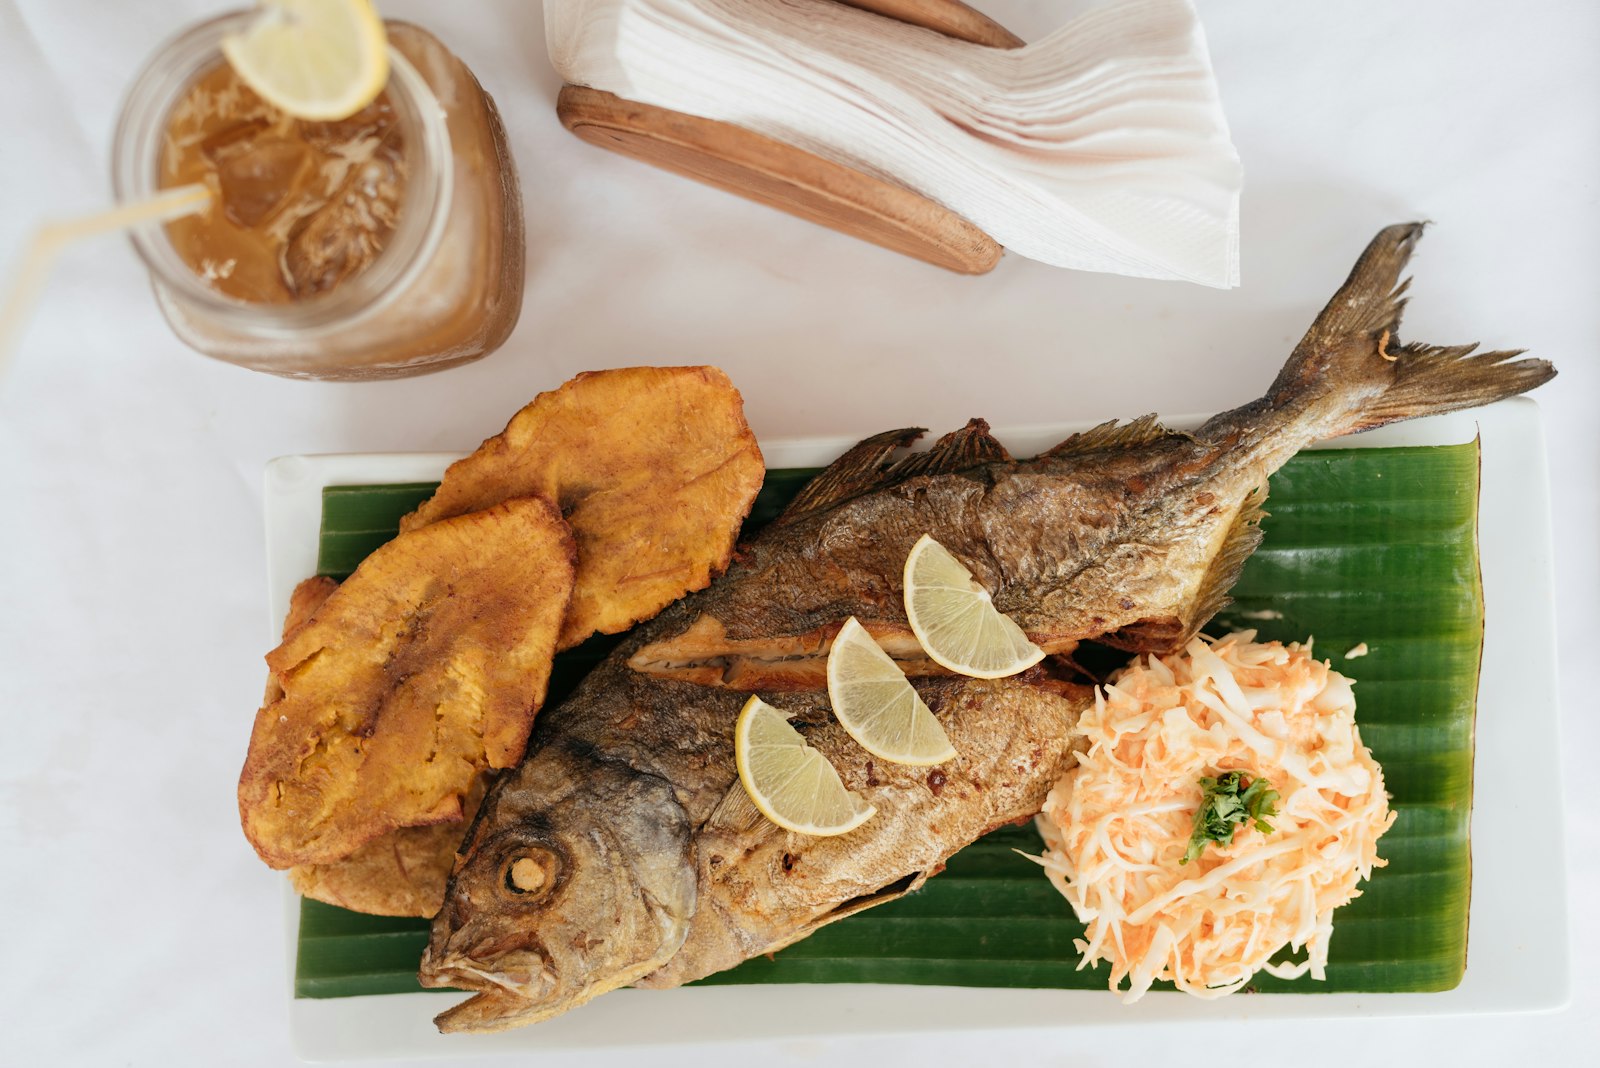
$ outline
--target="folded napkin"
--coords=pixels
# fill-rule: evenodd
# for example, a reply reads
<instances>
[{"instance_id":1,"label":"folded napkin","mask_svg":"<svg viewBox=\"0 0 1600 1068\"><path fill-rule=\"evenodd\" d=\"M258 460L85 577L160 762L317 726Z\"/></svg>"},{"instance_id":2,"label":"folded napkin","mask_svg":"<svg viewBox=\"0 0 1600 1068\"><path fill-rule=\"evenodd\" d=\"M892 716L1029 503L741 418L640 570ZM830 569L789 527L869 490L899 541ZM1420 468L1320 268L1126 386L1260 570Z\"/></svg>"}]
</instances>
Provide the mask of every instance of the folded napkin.
<instances>
[{"instance_id":1,"label":"folded napkin","mask_svg":"<svg viewBox=\"0 0 1600 1068\"><path fill-rule=\"evenodd\" d=\"M741 126L923 194L976 224L1014 253L1062 267L1229 287L1237 284L1239 161L1230 139L1197 15L1188 0L1068 1L1069 21L1043 40L1013 51L974 45L827 0L545 0L550 60L565 80L644 103Z\"/></svg>"}]
</instances>

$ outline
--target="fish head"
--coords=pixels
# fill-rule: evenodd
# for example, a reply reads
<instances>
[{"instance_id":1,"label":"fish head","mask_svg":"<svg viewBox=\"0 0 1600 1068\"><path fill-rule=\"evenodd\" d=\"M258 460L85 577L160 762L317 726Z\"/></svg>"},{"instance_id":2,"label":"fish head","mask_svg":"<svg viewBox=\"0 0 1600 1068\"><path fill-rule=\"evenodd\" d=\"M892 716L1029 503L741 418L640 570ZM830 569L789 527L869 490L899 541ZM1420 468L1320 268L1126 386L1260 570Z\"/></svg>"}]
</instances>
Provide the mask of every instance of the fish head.
<instances>
[{"instance_id":1,"label":"fish head","mask_svg":"<svg viewBox=\"0 0 1600 1068\"><path fill-rule=\"evenodd\" d=\"M423 986L472 989L476 996L435 1018L442 1031L493 1031L549 1018L658 969L683 945L695 907L696 888L688 817L666 780L558 743L541 748L491 790L459 853L418 974Z\"/></svg>"}]
</instances>

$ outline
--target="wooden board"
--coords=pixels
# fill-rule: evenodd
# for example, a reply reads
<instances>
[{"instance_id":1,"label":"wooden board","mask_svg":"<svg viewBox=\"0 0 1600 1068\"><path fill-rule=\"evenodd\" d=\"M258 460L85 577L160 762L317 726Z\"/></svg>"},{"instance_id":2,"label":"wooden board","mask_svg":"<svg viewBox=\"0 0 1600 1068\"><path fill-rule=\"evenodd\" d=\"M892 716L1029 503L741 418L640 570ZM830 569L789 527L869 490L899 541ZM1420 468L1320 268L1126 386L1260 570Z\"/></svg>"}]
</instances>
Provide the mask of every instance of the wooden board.
<instances>
[{"instance_id":1,"label":"wooden board","mask_svg":"<svg viewBox=\"0 0 1600 1068\"><path fill-rule=\"evenodd\" d=\"M935 30L951 37L996 48L1016 48L1026 43L997 23L963 3L952 0L836 0L840 3L914 25Z\"/></svg>"},{"instance_id":2,"label":"wooden board","mask_svg":"<svg viewBox=\"0 0 1600 1068\"><path fill-rule=\"evenodd\" d=\"M585 141L770 206L892 250L960 273L977 274L991 270L998 262L1003 248L976 225L921 195L822 158L782 142L733 125L631 101L601 90L569 85L558 95L557 112L564 126ZM957 0L839 0L852 6L980 44L1006 49L1023 43L1002 27Z\"/></svg>"}]
</instances>

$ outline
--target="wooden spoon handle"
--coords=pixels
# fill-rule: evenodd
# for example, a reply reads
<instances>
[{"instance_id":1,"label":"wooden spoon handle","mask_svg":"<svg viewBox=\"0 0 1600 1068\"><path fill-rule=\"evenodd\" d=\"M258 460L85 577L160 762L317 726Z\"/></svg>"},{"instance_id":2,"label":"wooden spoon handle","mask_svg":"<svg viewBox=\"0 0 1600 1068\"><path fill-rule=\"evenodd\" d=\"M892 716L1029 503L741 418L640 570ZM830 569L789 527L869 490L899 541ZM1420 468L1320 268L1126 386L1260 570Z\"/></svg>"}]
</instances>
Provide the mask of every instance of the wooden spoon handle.
<instances>
[{"instance_id":1,"label":"wooden spoon handle","mask_svg":"<svg viewBox=\"0 0 1600 1068\"><path fill-rule=\"evenodd\" d=\"M568 84L560 92L556 108L563 126L585 141L961 274L983 274L997 265L1004 249L979 227L926 197L738 126L623 99L608 92ZM998 24L956 0L838 0L861 9L942 32L959 39L1000 48L1016 48L1023 43Z\"/></svg>"}]
</instances>

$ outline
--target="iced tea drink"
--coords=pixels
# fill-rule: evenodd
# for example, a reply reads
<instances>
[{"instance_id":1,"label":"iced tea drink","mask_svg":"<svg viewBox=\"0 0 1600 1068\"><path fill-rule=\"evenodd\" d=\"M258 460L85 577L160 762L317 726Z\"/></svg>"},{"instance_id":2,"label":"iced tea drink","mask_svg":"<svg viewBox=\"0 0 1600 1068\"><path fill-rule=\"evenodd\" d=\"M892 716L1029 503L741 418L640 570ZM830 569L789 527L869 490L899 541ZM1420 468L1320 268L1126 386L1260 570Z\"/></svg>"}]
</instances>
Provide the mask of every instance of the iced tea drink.
<instances>
[{"instance_id":1,"label":"iced tea drink","mask_svg":"<svg viewBox=\"0 0 1600 1068\"><path fill-rule=\"evenodd\" d=\"M494 104L464 65L427 32L405 23L387 22L392 70L386 90L366 109L340 122L309 122L290 117L251 92L221 57L219 41L251 16L237 14L197 26L163 49L134 86L118 129L113 172L119 198L131 201L161 189L202 182L214 195L204 211L134 234L163 311L180 338L203 353L240 365L292 377L344 379L395 377L434 370L482 357L502 343L516 322L522 298L524 242L518 178Z\"/></svg>"},{"instance_id":2,"label":"iced tea drink","mask_svg":"<svg viewBox=\"0 0 1600 1068\"><path fill-rule=\"evenodd\" d=\"M311 299L329 292L369 268L392 242L405 197L415 146L408 144L394 106L387 92L357 115L334 123L296 120L262 101L224 62L197 80L174 108L167 125L158 183L163 189L201 182L213 191L212 209L167 223L167 235L179 257L217 291L245 302L278 303Z\"/></svg>"}]
</instances>

